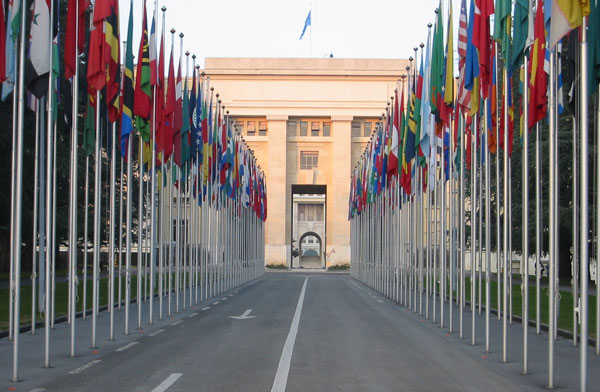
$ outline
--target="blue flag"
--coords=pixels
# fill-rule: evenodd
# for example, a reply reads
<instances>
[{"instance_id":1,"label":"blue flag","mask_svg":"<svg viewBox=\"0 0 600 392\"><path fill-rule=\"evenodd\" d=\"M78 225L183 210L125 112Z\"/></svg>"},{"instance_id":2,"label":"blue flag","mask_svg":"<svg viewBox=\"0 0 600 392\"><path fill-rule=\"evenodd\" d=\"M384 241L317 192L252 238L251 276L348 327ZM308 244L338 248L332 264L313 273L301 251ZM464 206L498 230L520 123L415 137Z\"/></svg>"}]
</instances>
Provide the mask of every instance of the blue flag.
<instances>
[{"instance_id":1,"label":"blue flag","mask_svg":"<svg viewBox=\"0 0 600 392\"><path fill-rule=\"evenodd\" d=\"M299 39L300 40L302 39L308 26L311 26L311 10L309 10L309 12L305 21L305 22L301 35Z\"/></svg>"}]
</instances>

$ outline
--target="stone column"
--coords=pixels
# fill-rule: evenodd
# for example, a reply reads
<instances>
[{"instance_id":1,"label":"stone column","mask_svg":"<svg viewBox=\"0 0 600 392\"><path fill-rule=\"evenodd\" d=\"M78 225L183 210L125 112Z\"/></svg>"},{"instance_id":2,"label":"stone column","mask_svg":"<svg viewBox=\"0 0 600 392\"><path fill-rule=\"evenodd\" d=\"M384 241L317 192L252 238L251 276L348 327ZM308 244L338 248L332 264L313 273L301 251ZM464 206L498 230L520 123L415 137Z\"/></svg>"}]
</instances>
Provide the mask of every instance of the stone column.
<instances>
[{"instance_id":1,"label":"stone column","mask_svg":"<svg viewBox=\"0 0 600 392\"><path fill-rule=\"evenodd\" d=\"M265 264L289 264L290 252L286 240L290 231L288 209L290 204L287 189L286 163L287 149L287 141L286 128L288 116L284 115L267 115L268 135L268 163L269 171L267 179L268 209L268 218L266 224L265 253Z\"/></svg>"},{"instance_id":2,"label":"stone column","mask_svg":"<svg viewBox=\"0 0 600 392\"><path fill-rule=\"evenodd\" d=\"M337 264L350 263L350 224L347 218L348 212L348 200L350 188L351 163L351 128L352 116L332 116L332 137L335 141L332 145L332 160L331 164L332 176L331 184L327 190L327 203L326 252L330 254L327 260L327 266ZM336 253L330 253L333 248Z\"/></svg>"}]
</instances>

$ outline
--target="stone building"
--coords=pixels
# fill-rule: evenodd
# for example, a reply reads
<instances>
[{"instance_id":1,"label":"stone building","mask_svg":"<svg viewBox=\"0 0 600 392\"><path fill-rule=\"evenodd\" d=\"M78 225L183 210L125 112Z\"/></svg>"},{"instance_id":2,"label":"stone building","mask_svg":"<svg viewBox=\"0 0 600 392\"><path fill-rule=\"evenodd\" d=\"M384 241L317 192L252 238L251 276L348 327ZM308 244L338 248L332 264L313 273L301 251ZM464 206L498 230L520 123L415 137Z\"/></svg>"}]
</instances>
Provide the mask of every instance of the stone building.
<instances>
[{"instance_id":1,"label":"stone building","mask_svg":"<svg viewBox=\"0 0 600 392\"><path fill-rule=\"evenodd\" d=\"M269 213L266 228L266 264L285 264L294 267L323 267L350 262L350 225L348 221L348 203L351 171L358 161L374 127L381 116L402 74L406 73L407 60L379 59L293 58L206 58L204 71L232 117L235 126L252 149L266 175ZM299 257L292 257L292 249L298 249Z\"/></svg>"}]
</instances>

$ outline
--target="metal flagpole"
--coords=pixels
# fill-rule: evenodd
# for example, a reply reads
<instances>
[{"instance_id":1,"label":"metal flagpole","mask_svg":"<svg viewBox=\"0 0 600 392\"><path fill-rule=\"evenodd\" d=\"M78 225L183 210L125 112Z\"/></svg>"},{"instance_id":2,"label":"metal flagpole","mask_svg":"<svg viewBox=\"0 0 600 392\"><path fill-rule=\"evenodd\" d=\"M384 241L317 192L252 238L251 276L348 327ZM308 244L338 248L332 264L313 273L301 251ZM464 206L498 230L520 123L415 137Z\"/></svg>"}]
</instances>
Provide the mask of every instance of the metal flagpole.
<instances>
[{"instance_id":1,"label":"metal flagpole","mask_svg":"<svg viewBox=\"0 0 600 392\"><path fill-rule=\"evenodd\" d=\"M477 208L476 203L477 197L476 178L477 156L478 120L477 114L475 114L472 119L472 133L471 170L471 256L471 277L470 281L471 285L471 293L470 297L471 303L471 311L472 315L471 322L471 345L476 345L475 334L475 323L476 301L476 250L477 246L476 242L477 234L477 224L476 226Z\"/></svg>"},{"instance_id":2,"label":"metal flagpole","mask_svg":"<svg viewBox=\"0 0 600 392\"><path fill-rule=\"evenodd\" d=\"M129 336L129 309L131 293L131 276L130 272L131 267L132 231L132 203L133 193L132 146L133 142L132 133L127 136L127 178L126 215L126 254L125 277L125 327L124 334Z\"/></svg>"},{"instance_id":3,"label":"metal flagpole","mask_svg":"<svg viewBox=\"0 0 600 392\"><path fill-rule=\"evenodd\" d=\"M15 186L15 191L14 230L12 248L14 263L14 274L15 284L13 328L13 366L12 381L17 383L19 376L19 369L18 365L19 357L20 308L21 251L22 207L22 196L23 146L25 93L24 89L25 49L25 25L26 1L23 0L21 4L20 39L19 58L18 86L16 92L18 96L17 123L16 155Z\"/></svg>"},{"instance_id":4,"label":"metal flagpole","mask_svg":"<svg viewBox=\"0 0 600 392\"><path fill-rule=\"evenodd\" d=\"M74 300L76 293L76 287L77 249L77 207L78 209L77 196L78 189L77 180L77 160L78 156L77 151L78 145L77 141L78 137L78 103L79 85L78 81L79 71L79 61L76 60L74 74L72 81L73 95L71 140L70 161L70 187L69 220L69 269L70 267L69 288L70 295ZM70 334L70 356L75 358L75 333L76 315L75 301L73 300L69 305L72 316ZM76 18L75 38L75 42L79 42L79 18ZM76 15L79 15L79 2L76 2ZM53 304L53 321L54 319L55 306ZM76 45L76 55L78 55L78 49ZM53 263L54 270L56 263ZM24 0L22 5L26 4ZM53 270L53 277L55 276ZM55 299L53 294L53 300Z\"/></svg>"},{"instance_id":5,"label":"metal flagpole","mask_svg":"<svg viewBox=\"0 0 600 392\"><path fill-rule=\"evenodd\" d=\"M54 184L52 176L53 171L52 168L55 163L52 154L54 134L54 107L52 98L50 98L54 92L54 78L51 71L49 78L48 85L47 133L46 150L46 173L45 228L46 234L45 241L46 253L45 251L44 296L44 320L45 324L44 349L44 367L49 369L50 365L50 300L50 289L51 281L50 277L51 271L51 256L53 252L52 243L53 234L51 230L52 221L54 217L52 213L52 195ZM53 9L54 5L51 1L50 6L50 26L53 26L54 11ZM53 50L49 51L49 64L53 64ZM50 34L49 43L52 49L54 44L52 34Z\"/></svg>"},{"instance_id":6,"label":"metal flagpole","mask_svg":"<svg viewBox=\"0 0 600 392\"><path fill-rule=\"evenodd\" d=\"M119 251L117 271L118 269L118 309L121 309L122 301L122 269L123 247L123 186L124 176L123 169L124 161L123 156L121 153L120 162L119 192L119 222L118 243Z\"/></svg>"},{"instance_id":7,"label":"metal flagpole","mask_svg":"<svg viewBox=\"0 0 600 392\"><path fill-rule=\"evenodd\" d=\"M486 353L490 353L490 334L491 290L491 220L491 195L490 176L491 168L489 143L487 129L484 137L487 144L485 147L485 221L485 255L486 259L485 268L485 281L486 285L485 290L485 339ZM487 128L488 119L491 114L488 110L487 100L490 99L486 97L484 111L484 120Z\"/></svg>"},{"instance_id":8,"label":"metal flagpole","mask_svg":"<svg viewBox=\"0 0 600 392\"><path fill-rule=\"evenodd\" d=\"M156 110L157 95L156 87L152 88L153 99L151 121L152 132L151 149L151 160L149 170L151 178L150 189L151 189L150 230L150 283L149 320L149 325L153 325L153 306L155 273L156 257L157 226L156 211L157 192L156 183ZM162 287L161 283L162 275L162 264L159 273L159 288L158 293L160 310L159 318L162 319ZM158 11L155 6L155 13ZM162 218L159 223L162 224Z\"/></svg>"},{"instance_id":9,"label":"metal flagpole","mask_svg":"<svg viewBox=\"0 0 600 392\"><path fill-rule=\"evenodd\" d=\"M137 310L137 329L142 330L142 310L141 312L142 304L142 272L143 266L142 262L143 256L143 219L144 215L143 208L144 210L143 196L143 178L144 174L143 161L143 141L140 133L138 136L138 173L139 177L138 194L138 222L137 245L136 270L137 281L136 286L137 292L136 296Z\"/></svg>"},{"instance_id":10,"label":"metal flagpole","mask_svg":"<svg viewBox=\"0 0 600 392\"><path fill-rule=\"evenodd\" d=\"M587 391L587 357L588 335L588 267L589 257L588 238L589 234L588 227L588 213L589 209L588 200L589 176L588 167L588 79L587 26L587 20L584 16L581 31L581 73L580 96L580 122L581 126L580 139L581 171L580 218L580 283L581 287L580 306L581 333L580 356L580 391ZM598 287L598 267L596 273L596 284ZM598 341L598 335L596 335L596 341Z\"/></svg>"},{"instance_id":11,"label":"metal flagpole","mask_svg":"<svg viewBox=\"0 0 600 392\"><path fill-rule=\"evenodd\" d=\"M83 248L84 252L83 257L83 280L82 303L81 305L82 309L82 319L85 320L86 318L87 294L87 290L88 248L88 218L89 214L88 210L89 202L89 156L86 152L85 184L84 197L84 235ZM71 296L69 296L69 301L71 301ZM69 318L72 316L69 312Z\"/></svg>"},{"instance_id":12,"label":"metal flagpole","mask_svg":"<svg viewBox=\"0 0 600 392\"><path fill-rule=\"evenodd\" d=\"M600 268L600 262L598 259L597 255L596 266L596 273L595 277L596 291L596 338L595 351L596 355L600 355L600 339L598 338L600 335ZM597 121L596 128L597 126L597 139L600 144L600 99L597 95L597 102L598 106L596 115ZM600 179L600 156L597 156L597 178ZM597 213L597 228L596 233L600 233L600 213ZM600 192L597 191L597 206L600 206ZM584 276L581 272L580 274L580 280ZM600 90L600 83L597 89ZM600 180L597 182L600 183Z\"/></svg>"},{"instance_id":13,"label":"metal flagpole","mask_svg":"<svg viewBox=\"0 0 600 392\"><path fill-rule=\"evenodd\" d=\"M552 49L550 52L550 71L549 84L550 96L548 108L549 118L549 146L550 150L549 169L549 187L550 191L549 202L550 206L549 237L549 289L548 338L548 388L554 388L554 334L555 312L555 286L556 248L553 244L556 237L556 219L555 210L556 198L554 176L556 175L554 162L555 158L556 139L555 114L554 108L555 100L554 82L555 76L555 70L554 65L555 53Z\"/></svg>"},{"instance_id":14,"label":"metal flagpole","mask_svg":"<svg viewBox=\"0 0 600 392\"><path fill-rule=\"evenodd\" d=\"M488 147L484 145L485 131L487 125L483 125L485 129L481 130L481 135L479 157L479 165L474 166L479 168L479 172L476 172L477 180L476 187L477 185L477 203L478 207L476 211L478 210L477 220L478 228L477 232L478 236L477 240L478 248L477 266L478 270L478 314L481 315L482 311L482 291L483 281L482 277L483 261L482 257L483 255L482 229L483 217L483 199L482 195L483 191L483 186L482 182L483 176L483 163L481 159L484 155L484 151Z\"/></svg>"},{"instance_id":15,"label":"metal flagpole","mask_svg":"<svg viewBox=\"0 0 600 392\"><path fill-rule=\"evenodd\" d=\"M50 309L50 328L54 328L55 314L55 276L56 246L56 192L57 186L56 175L56 165L52 165L52 181L53 185L52 192L52 238L51 247L52 251L51 270L51 274ZM57 135L56 122L54 126L53 145L53 149L52 153L53 157L53 162L57 161L56 157L57 143Z\"/></svg>"},{"instance_id":16,"label":"metal flagpole","mask_svg":"<svg viewBox=\"0 0 600 392\"><path fill-rule=\"evenodd\" d=\"M460 289L459 320L459 338L463 339L463 315L465 300L465 265L466 257L465 253L466 247L466 232L465 228L466 224L465 207L465 156L466 152L465 147L465 143L466 135L464 131L464 128L466 124L466 113L463 118L462 124L459 123L460 139L460 208L460 249Z\"/></svg>"},{"instance_id":17,"label":"metal flagpole","mask_svg":"<svg viewBox=\"0 0 600 392\"><path fill-rule=\"evenodd\" d=\"M449 333L453 333L453 301L454 279L454 223L454 212L455 206L453 201L454 188L453 184L454 176L452 168L453 164L453 152L454 130L454 125L452 121L450 125L449 156L448 168L449 174L449 181L450 211L449 227L450 235L450 249L449 272L449 299L448 303L449 323ZM453 121L457 121L453 114Z\"/></svg>"},{"instance_id":18,"label":"metal flagpole","mask_svg":"<svg viewBox=\"0 0 600 392\"><path fill-rule=\"evenodd\" d=\"M528 374L528 334L529 312L529 215L529 178L528 174L529 166L529 152L528 147L529 135L529 115L528 110L529 106L529 93L527 83L523 89L523 108L524 124L522 145L523 149L522 154L523 158L522 163L522 192L523 196L522 203L523 207L522 216L522 275L521 279L522 283L522 314L523 336L523 374ZM524 72L524 80L529 81L528 68L528 59L525 55L523 64Z\"/></svg>"},{"instance_id":19,"label":"metal flagpole","mask_svg":"<svg viewBox=\"0 0 600 392\"><path fill-rule=\"evenodd\" d=\"M111 155L110 178L110 195L109 240L109 315L110 319L109 340L114 340L114 276L115 244L115 224L114 224L116 212L116 197L115 193L116 173L116 162L117 158L116 143L116 121L112 125Z\"/></svg>"},{"instance_id":20,"label":"metal flagpole","mask_svg":"<svg viewBox=\"0 0 600 392\"><path fill-rule=\"evenodd\" d=\"M541 315L541 290L540 286L541 272L541 257L540 257L542 249L541 244L541 193L541 156L540 124L538 122L535 127L536 136L535 145L535 174L536 184L535 188L536 200L536 214L535 218L536 222L535 244L536 250L535 260L536 265L535 269L536 279L536 334L540 335Z\"/></svg>"},{"instance_id":21,"label":"metal flagpole","mask_svg":"<svg viewBox=\"0 0 600 392\"><path fill-rule=\"evenodd\" d=\"M35 336L36 304L36 278L37 258L38 250L36 249L38 245L39 228L38 227L38 206L39 202L38 197L38 193L41 192L41 180L39 172L40 134L40 114L41 103L39 99L35 98L36 119L35 122L35 144L34 167L34 181L33 204L33 222L32 256L32 272L31 276L32 286L32 294L31 298L32 302L31 307L31 334ZM39 245L39 252L43 251L41 242Z\"/></svg>"},{"instance_id":22,"label":"metal flagpole","mask_svg":"<svg viewBox=\"0 0 600 392\"><path fill-rule=\"evenodd\" d=\"M578 290L578 265L579 255L578 238L579 234L577 229L578 227L578 182L577 174L578 170L577 147L577 124L575 116L572 116L572 184L573 188L572 193L572 242L573 246L571 268L571 273L572 277L571 281L571 285L573 301L573 347L577 347L577 341L578 327L577 323L578 317L578 299L579 295ZM558 44L557 48L560 48L560 44Z\"/></svg>"},{"instance_id":23,"label":"metal flagpole","mask_svg":"<svg viewBox=\"0 0 600 392\"><path fill-rule=\"evenodd\" d=\"M501 232L502 234L500 214L501 198L502 194L500 188L501 183L500 180L500 153L497 148L496 159L496 214L496 266L497 270L496 274L497 282L497 320L500 321L501 317L502 302L501 289L502 284L501 279L502 265L501 256L502 252L501 241ZM495 103L496 109L496 116L495 120L497 125L495 131L496 140L498 141L500 136L499 124L500 124L499 118L500 114L497 108L497 102ZM497 41L494 44L494 53L497 55L498 47ZM495 61L495 67L494 71L496 76L498 76L498 65ZM497 83L496 88L496 93L498 96L499 90L498 92L499 87Z\"/></svg>"},{"instance_id":24,"label":"metal flagpole","mask_svg":"<svg viewBox=\"0 0 600 392\"><path fill-rule=\"evenodd\" d=\"M502 363L508 362L507 355L507 310L508 300L507 296L508 282L508 246L509 232L508 210L509 206L508 201L509 196L508 181L509 160L508 155L508 104L506 101L503 108L504 126L504 132L503 136L504 146L503 176L504 175L503 190L504 198L503 211L504 215L503 224L503 246L504 250L503 267L503 321L502 344ZM507 101L508 93L508 76L506 66L503 71L503 84L504 95Z\"/></svg>"},{"instance_id":25,"label":"metal flagpole","mask_svg":"<svg viewBox=\"0 0 600 392\"><path fill-rule=\"evenodd\" d=\"M15 282L14 278L15 268L14 250L11 248L14 241L15 213L15 205L16 195L15 197L16 163L17 123L17 110L18 104L16 96L16 91L13 94L12 121L12 127L11 172L11 207L10 236L11 249L10 254L10 267L9 274L10 278L9 289L9 333L8 340L12 342L14 334L13 328L14 322L14 286ZM18 43L15 39L14 44L14 51L17 52L18 47ZM15 55L14 60L14 67L17 68L18 59Z\"/></svg>"},{"instance_id":26,"label":"metal flagpole","mask_svg":"<svg viewBox=\"0 0 600 392\"><path fill-rule=\"evenodd\" d=\"M100 105L100 93L99 89L96 93L96 129L95 152L95 174L94 197L94 227L93 272L93 291L92 296L93 300L92 321L92 342L91 347L96 349L96 327L98 307L98 275L100 260L100 241L101 199L101 173L102 169L101 152ZM74 302L75 297L71 298Z\"/></svg>"},{"instance_id":27,"label":"metal flagpole","mask_svg":"<svg viewBox=\"0 0 600 392\"><path fill-rule=\"evenodd\" d=\"M172 177L171 173L172 169L172 158L170 158L166 177L165 181L168 181L169 212L168 213L168 255L168 270L167 274L168 282L168 310L167 314L170 318L171 314L172 282L173 279L172 274L172 267L174 259L173 250L173 202L172 181Z\"/></svg>"}]
</instances>

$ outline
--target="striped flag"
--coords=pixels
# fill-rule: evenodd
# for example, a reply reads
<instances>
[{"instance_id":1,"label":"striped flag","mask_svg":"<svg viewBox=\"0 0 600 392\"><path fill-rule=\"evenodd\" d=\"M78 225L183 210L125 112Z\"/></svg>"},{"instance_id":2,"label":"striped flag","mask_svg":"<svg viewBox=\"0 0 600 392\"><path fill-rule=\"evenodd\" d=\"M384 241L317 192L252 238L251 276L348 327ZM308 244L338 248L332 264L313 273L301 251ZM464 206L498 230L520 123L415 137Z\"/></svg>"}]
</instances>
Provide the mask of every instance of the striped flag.
<instances>
[{"instance_id":1,"label":"striped flag","mask_svg":"<svg viewBox=\"0 0 600 392\"><path fill-rule=\"evenodd\" d=\"M458 35L459 75L458 98L458 104L462 107L464 111L468 111L470 106L470 91L465 87L465 83L466 61L468 40L467 35L467 30L468 26L467 19L466 0L462 0L461 5L461 9L459 21Z\"/></svg>"},{"instance_id":2,"label":"striped flag","mask_svg":"<svg viewBox=\"0 0 600 392\"><path fill-rule=\"evenodd\" d=\"M581 25L584 17L590 14L590 0L551 0L551 19L548 39L549 47L553 48L565 34Z\"/></svg>"},{"instance_id":3,"label":"striped flag","mask_svg":"<svg viewBox=\"0 0 600 392\"><path fill-rule=\"evenodd\" d=\"M148 121L151 114L151 87L150 82L151 78L149 54L148 36L146 10L145 1L144 6L142 28L142 35L139 48L137 68L135 84L133 113L136 115L136 127L145 143L150 141L150 125Z\"/></svg>"},{"instance_id":4,"label":"striped flag","mask_svg":"<svg viewBox=\"0 0 600 392\"><path fill-rule=\"evenodd\" d=\"M122 156L126 156L127 147L127 143L129 136L133 129L133 116L132 112L134 100L133 79L133 11L133 0L130 1L130 9L125 58L124 78L122 89L122 108L121 131L121 152Z\"/></svg>"}]
</instances>

